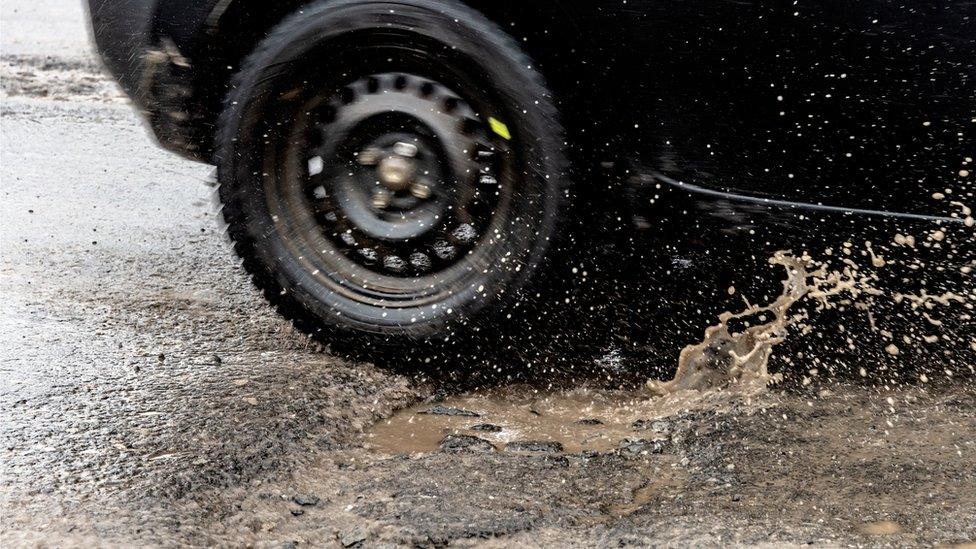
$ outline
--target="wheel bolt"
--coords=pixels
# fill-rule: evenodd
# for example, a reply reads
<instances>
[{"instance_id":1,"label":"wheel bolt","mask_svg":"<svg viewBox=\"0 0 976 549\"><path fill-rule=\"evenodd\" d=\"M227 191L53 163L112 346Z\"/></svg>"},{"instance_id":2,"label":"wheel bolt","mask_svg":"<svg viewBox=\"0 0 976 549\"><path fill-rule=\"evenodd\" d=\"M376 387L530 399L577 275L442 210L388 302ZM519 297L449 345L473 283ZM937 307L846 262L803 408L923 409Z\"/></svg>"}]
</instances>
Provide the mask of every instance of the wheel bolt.
<instances>
[{"instance_id":1,"label":"wheel bolt","mask_svg":"<svg viewBox=\"0 0 976 549\"><path fill-rule=\"evenodd\" d=\"M410 189L411 194L417 198L422 200L428 198L431 194L431 187L427 183L418 181L413 183Z\"/></svg>"},{"instance_id":2,"label":"wheel bolt","mask_svg":"<svg viewBox=\"0 0 976 549\"><path fill-rule=\"evenodd\" d=\"M362 165L366 166L375 165L379 160L381 154L379 150L371 148L367 148L359 152L357 156L357 161Z\"/></svg>"},{"instance_id":3,"label":"wheel bolt","mask_svg":"<svg viewBox=\"0 0 976 549\"><path fill-rule=\"evenodd\" d=\"M384 188L381 188L376 190L372 197L372 206L376 209L384 209L391 204L392 194Z\"/></svg>"},{"instance_id":4,"label":"wheel bolt","mask_svg":"<svg viewBox=\"0 0 976 549\"><path fill-rule=\"evenodd\" d=\"M405 142L397 142L393 147L393 152L398 155L411 158L417 156L418 149L416 145L411 143Z\"/></svg>"}]
</instances>

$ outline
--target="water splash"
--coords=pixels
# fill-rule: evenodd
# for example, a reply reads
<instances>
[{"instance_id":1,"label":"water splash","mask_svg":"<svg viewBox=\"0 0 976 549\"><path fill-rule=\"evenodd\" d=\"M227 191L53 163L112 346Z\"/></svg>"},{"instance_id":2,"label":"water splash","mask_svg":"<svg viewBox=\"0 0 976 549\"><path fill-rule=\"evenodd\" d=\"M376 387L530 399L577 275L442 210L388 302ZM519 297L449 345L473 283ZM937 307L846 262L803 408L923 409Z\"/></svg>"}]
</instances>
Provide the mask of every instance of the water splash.
<instances>
[{"instance_id":1,"label":"water splash","mask_svg":"<svg viewBox=\"0 0 976 549\"><path fill-rule=\"evenodd\" d=\"M838 269L831 269L829 263L815 260L807 254L796 256L788 251L778 251L769 260L770 264L783 267L786 272L782 293L773 301L765 305L753 305L746 302L746 308L738 313L726 312L719 316L719 323L706 329L704 339L699 343L685 347L680 353L676 373L672 380L664 382L653 380L647 384L651 392L661 395L683 390L699 390L714 389L732 385L747 392L758 392L779 378L768 373L768 362L775 346L784 341L790 328L795 325L802 330L810 330L805 323L810 311L790 312L794 305L805 300L813 303L812 312L835 308L840 304L854 302L855 307L869 309L873 297L883 293L874 286L877 275L863 273L856 263L846 258L842 259L843 266ZM884 262L871 251L874 265ZM744 324L745 328L737 331L733 328L733 324ZM850 299L840 300L834 298L843 294ZM750 325L753 319L760 323Z\"/></svg>"}]
</instances>

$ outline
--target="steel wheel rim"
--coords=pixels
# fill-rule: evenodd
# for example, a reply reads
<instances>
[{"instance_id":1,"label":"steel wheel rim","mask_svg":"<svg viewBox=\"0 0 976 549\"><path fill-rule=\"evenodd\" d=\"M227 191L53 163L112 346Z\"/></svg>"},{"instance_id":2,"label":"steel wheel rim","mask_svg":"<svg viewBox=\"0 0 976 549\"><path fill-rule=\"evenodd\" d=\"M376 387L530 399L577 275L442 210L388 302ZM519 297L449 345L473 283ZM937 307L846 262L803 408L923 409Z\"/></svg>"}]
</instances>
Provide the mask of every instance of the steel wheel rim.
<instances>
[{"instance_id":1,"label":"steel wheel rim","mask_svg":"<svg viewBox=\"0 0 976 549\"><path fill-rule=\"evenodd\" d=\"M291 143L274 181L282 182L269 197L269 207L279 233L289 236L286 244L311 275L334 291L357 301L383 307L408 307L434 304L474 283L475 275L497 267L497 253L505 239L521 158L511 141L491 132L487 117L480 112L491 99L482 98L468 106L468 97L431 78L406 73L382 73L365 77L336 88L336 92L311 98L303 103L288 138ZM473 238L468 229L455 222L447 238L435 239L433 229L425 231L425 258L404 254L390 254L353 257L342 246L360 249L343 240L343 234L354 236L351 240L358 244L360 235L335 230L330 234L316 234L315 226L322 226L322 215L328 215L329 210L308 215L315 210L315 194L322 181L315 181L309 161L317 156L321 158L321 147L329 142L327 133L317 144L309 140L308 129L321 130L322 114L326 115L326 126L331 126L337 118L333 101L350 90L368 97L379 97L383 84L391 84L402 92L415 93L429 103L450 103L450 120L465 125L463 133L478 136L470 141L474 147L462 148L472 165L484 167L488 158L493 162L486 171L479 168L468 174L470 186L482 196L485 188L491 188L490 216L480 219ZM398 256L400 264L387 259L390 255ZM356 98L342 100L348 104L357 104ZM438 126L425 118L420 121L430 126ZM437 145L425 147L436 154ZM384 270L370 269L380 265Z\"/></svg>"}]
</instances>

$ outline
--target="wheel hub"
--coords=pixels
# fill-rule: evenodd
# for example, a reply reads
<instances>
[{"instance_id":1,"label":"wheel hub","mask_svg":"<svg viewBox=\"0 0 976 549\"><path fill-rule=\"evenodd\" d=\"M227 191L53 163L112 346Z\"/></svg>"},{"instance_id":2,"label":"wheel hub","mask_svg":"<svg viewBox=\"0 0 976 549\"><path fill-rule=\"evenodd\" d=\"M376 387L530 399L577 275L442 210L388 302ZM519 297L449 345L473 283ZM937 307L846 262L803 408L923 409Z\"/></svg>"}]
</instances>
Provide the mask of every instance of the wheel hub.
<instances>
[{"instance_id":1,"label":"wheel hub","mask_svg":"<svg viewBox=\"0 0 976 549\"><path fill-rule=\"evenodd\" d=\"M390 204L388 199L390 192L394 193L408 191L417 198L422 199L430 198L431 192L431 182L425 177L417 175L418 164L415 160L419 152L418 146L412 143L399 141L392 146L390 151L384 151L373 148L365 149L357 154L357 159L360 165L367 166L375 165L377 181L382 184L382 188L378 188L374 194L374 202L379 210Z\"/></svg>"},{"instance_id":2,"label":"wheel hub","mask_svg":"<svg viewBox=\"0 0 976 549\"><path fill-rule=\"evenodd\" d=\"M500 179L499 147L493 143L476 113L453 91L429 80L410 75L385 74L366 77L343 88L322 107L318 134L321 145L312 150L309 160L309 199L314 202L323 231L349 259L384 274L419 275L446 267L474 247L490 223L502 186Z\"/></svg>"},{"instance_id":3,"label":"wheel hub","mask_svg":"<svg viewBox=\"0 0 976 549\"><path fill-rule=\"evenodd\" d=\"M380 182L389 190L395 192L406 190L411 184L413 179L414 165L410 160L399 156L389 156L381 161L377 168L377 172Z\"/></svg>"}]
</instances>

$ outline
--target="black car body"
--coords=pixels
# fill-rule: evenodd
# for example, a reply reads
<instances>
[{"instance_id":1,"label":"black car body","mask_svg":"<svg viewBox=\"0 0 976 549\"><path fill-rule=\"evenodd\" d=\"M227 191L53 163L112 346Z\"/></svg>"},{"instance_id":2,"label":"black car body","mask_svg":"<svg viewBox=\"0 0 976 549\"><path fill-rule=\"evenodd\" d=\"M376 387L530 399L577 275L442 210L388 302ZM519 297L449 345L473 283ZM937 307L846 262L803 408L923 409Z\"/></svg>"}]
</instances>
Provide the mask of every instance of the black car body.
<instances>
[{"instance_id":1,"label":"black car body","mask_svg":"<svg viewBox=\"0 0 976 549\"><path fill-rule=\"evenodd\" d=\"M808 1L684 1L656 0L547 2L531 0L516 3L469 0L464 4L507 33L531 61L530 69L543 75L562 120L578 178L589 182L581 187L603 188L602 176L619 180L636 231L652 226L653 211L644 211L669 189L688 195L694 206L732 228L755 227L755 217L801 212L958 223L933 194L969 177L976 134L976 6L973 2ZM205 163L219 160L218 124L235 77L247 57L283 22L329 2L230 0L89 0L94 37L107 67L144 113L162 146ZM399 3L374 2L392 12ZM417 1L436 10L438 3Z\"/></svg>"},{"instance_id":2,"label":"black car body","mask_svg":"<svg viewBox=\"0 0 976 549\"><path fill-rule=\"evenodd\" d=\"M499 3L476 0L468 3L511 32L538 63L565 111L572 130L593 136L594 158L604 161L623 160L688 184L745 195L844 207L939 215L943 213L929 197L956 176L976 134L976 4L968 2L896 3L880 0L857 2L676 2L663 0ZM214 123L232 73L270 26L303 4L299 2L258 2L247 0L90 0L94 36L108 68L148 116L163 146L205 162L212 156Z\"/></svg>"}]
</instances>

